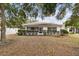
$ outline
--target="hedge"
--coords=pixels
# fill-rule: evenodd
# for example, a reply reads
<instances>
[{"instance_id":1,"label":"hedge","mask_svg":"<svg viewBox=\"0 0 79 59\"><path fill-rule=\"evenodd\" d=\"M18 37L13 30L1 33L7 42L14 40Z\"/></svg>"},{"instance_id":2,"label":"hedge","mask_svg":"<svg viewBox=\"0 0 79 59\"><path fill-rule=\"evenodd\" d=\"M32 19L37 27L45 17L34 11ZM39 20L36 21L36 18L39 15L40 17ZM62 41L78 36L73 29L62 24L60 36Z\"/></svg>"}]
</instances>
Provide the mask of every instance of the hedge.
<instances>
[{"instance_id":1,"label":"hedge","mask_svg":"<svg viewBox=\"0 0 79 59\"><path fill-rule=\"evenodd\" d=\"M68 34L68 31L64 29L61 29L60 31L62 36Z\"/></svg>"}]
</instances>

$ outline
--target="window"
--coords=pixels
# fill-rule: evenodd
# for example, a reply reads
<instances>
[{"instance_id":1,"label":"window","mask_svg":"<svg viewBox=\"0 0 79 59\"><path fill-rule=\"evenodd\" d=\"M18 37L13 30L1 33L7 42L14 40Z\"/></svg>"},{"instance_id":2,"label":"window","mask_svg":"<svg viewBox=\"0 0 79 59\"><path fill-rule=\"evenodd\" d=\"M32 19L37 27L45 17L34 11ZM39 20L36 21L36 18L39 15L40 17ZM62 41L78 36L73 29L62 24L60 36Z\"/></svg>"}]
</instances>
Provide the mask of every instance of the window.
<instances>
[{"instance_id":1,"label":"window","mask_svg":"<svg viewBox=\"0 0 79 59\"><path fill-rule=\"evenodd\" d=\"M50 27L49 26L48 31L51 31L56 32L57 31L57 27Z\"/></svg>"}]
</instances>

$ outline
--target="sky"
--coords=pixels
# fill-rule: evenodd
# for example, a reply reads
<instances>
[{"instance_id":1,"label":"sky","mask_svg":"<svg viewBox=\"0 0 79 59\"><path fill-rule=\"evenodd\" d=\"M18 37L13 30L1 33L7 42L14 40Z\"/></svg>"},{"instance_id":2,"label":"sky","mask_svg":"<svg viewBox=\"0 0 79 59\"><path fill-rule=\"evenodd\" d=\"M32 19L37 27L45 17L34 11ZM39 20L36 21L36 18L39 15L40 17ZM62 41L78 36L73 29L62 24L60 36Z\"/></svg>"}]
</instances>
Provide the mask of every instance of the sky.
<instances>
[{"instance_id":1,"label":"sky","mask_svg":"<svg viewBox=\"0 0 79 59\"><path fill-rule=\"evenodd\" d=\"M66 8L65 13L66 13L64 17L63 18L63 19L58 20L56 17L56 15L60 12L60 8L63 8L64 6L64 4L57 4L57 7L56 7L54 16L52 16L44 17L43 20L39 17L37 17L37 20L40 22L46 22L58 24L62 24L66 21L70 19L68 18L70 18L72 14L72 9L74 8L68 9L70 8ZM41 15L41 10L39 10L38 15ZM72 8L74 5L75 4L71 4Z\"/></svg>"}]
</instances>

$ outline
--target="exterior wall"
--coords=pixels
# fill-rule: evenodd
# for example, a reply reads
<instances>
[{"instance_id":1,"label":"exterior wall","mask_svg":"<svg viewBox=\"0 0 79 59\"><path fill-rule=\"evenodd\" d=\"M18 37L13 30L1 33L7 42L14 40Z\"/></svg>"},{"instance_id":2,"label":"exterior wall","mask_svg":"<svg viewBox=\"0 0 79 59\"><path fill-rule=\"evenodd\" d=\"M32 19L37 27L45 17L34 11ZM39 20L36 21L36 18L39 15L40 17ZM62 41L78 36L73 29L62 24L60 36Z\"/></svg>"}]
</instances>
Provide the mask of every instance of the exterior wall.
<instances>
[{"instance_id":1,"label":"exterior wall","mask_svg":"<svg viewBox=\"0 0 79 59\"><path fill-rule=\"evenodd\" d=\"M70 32L70 28L65 29L69 32Z\"/></svg>"},{"instance_id":2,"label":"exterior wall","mask_svg":"<svg viewBox=\"0 0 79 59\"><path fill-rule=\"evenodd\" d=\"M60 31L61 27L56 27L57 29L55 30ZM48 27L43 27L43 30L48 30ZM24 28L27 30L30 30L26 28L28 27L26 27Z\"/></svg>"},{"instance_id":3,"label":"exterior wall","mask_svg":"<svg viewBox=\"0 0 79 59\"><path fill-rule=\"evenodd\" d=\"M57 27L57 31L60 31L61 27Z\"/></svg>"},{"instance_id":4,"label":"exterior wall","mask_svg":"<svg viewBox=\"0 0 79 59\"><path fill-rule=\"evenodd\" d=\"M33 25L32 24L29 24L29 25L24 25L24 27L26 30L30 30L26 33L26 36L28 34L30 35L31 33L35 35L53 35L53 34L60 34L60 29L64 29L65 28L64 25L63 26L62 25L60 26L60 25L47 24L47 23L46 24L33 24ZM44 29L45 31L43 31ZM33 28L34 27L34 29ZM32 27L32 28L31 28ZM32 31L32 32L31 31ZM35 34L36 33L36 34Z\"/></svg>"},{"instance_id":5,"label":"exterior wall","mask_svg":"<svg viewBox=\"0 0 79 59\"><path fill-rule=\"evenodd\" d=\"M71 27L73 26L70 26L66 27L66 30L70 33L79 33L79 28Z\"/></svg>"},{"instance_id":6,"label":"exterior wall","mask_svg":"<svg viewBox=\"0 0 79 59\"><path fill-rule=\"evenodd\" d=\"M48 28L47 27L43 27L43 30L48 30Z\"/></svg>"},{"instance_id":7,"label":"exterior wall","mask_svg":"<svg viewBox=\"0 0 79 59\"><path fill-rule=\"evenodd\" d=\"M63 27L62 25L61 29L65 29L65 24L63 24Z\"/></svg>"},{"instance_id":8,"label":"exterior wall","mask_svg":"<svg viewBox=\"0 0 79 59\"><path fill-rule=\"evenodd\" d=\"M57 33L57 29L59 32L61 27L57 26L59 27L49 27L43 26L45 27L34 27L35 29L31 29L31 27L25 27L26 30L28 30L30 31L25 34L28 35L26 34L30 35L51 35L59 33L58 31ZM46 31L43 31L44 30ZM31 33L31 31L32 31L32 32ZM33 28L33 27L32 27L32 28Z\"/></svg>"},{"instance_id":9,"label":"exterior wall","mask_svg":"<svg viewBox=\"0 0 79 59\"><path fill-rule=\"evenodd\" d=\"M12 34L16 34L18 32L18 28L6 28L6 35ZM0 34L1 36L1 32L0 30Z\"/></svg>"},{"instance_id":10,"label":"exterior wall","mask_svg":"<svg viewBox=\"0 0 79 59\"><path fill-rule=\"evenodd\" d=\"M12 34L16 34L18 32L18 28L6 28L6 33L7 35Z\"/></svg>"},{"instance_id":11,"label":"exterior wall","mask_svg":"<svg viewBox=\"0 0 79 59\"><path fill-rule=\"evenodd\" d=\"M26 29L27 31L27 27L23 27Z\"/></svg>"}]
</instances>

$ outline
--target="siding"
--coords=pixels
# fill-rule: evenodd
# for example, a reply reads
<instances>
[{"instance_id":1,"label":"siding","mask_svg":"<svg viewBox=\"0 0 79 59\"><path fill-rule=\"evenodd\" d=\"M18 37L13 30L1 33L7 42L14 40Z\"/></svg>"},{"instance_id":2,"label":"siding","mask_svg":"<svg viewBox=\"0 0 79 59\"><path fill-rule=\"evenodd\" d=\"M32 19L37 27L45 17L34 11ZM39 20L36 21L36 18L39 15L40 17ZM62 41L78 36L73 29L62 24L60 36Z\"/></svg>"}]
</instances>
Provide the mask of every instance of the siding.
<instances>
[{"instance_id":1,"label":"siding","mask_svg":"<svg viewBox=\"0 0 79 59\"><path fill-rule=\"evenodd\" d=\"M12 34L16 34L18 32L18 28L6 28L6 33L7 35ZM1 30L0 33L1 35Z\"/></svg>"}]
</instances>

